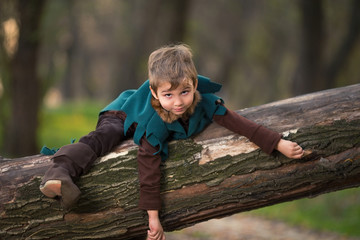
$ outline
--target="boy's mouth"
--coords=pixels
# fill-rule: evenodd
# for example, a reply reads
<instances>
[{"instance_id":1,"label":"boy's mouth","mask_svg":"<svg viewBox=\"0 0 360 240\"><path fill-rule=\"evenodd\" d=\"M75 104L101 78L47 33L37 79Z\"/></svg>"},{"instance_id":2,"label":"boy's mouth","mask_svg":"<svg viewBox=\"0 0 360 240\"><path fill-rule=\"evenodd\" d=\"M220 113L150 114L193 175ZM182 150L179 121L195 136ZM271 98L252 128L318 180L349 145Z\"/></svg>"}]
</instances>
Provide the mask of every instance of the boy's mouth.
<instances>
[{"instance_id":1,"label":"boy's mouth","mask_svg":"<svg viewBox=\"0 0 360 240\"><path fill-rule=\"evenodd\" d=\"M184 108L174 108L174 112L183 112L184 110Z\"/></svg>"}]
</instances>

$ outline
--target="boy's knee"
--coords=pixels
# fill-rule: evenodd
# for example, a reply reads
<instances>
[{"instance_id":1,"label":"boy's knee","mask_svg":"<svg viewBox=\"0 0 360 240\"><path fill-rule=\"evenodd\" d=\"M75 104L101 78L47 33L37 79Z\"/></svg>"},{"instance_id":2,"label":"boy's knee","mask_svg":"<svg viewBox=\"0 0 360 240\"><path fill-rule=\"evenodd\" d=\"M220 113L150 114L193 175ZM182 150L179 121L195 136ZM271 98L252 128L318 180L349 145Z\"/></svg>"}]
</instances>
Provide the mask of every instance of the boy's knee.
<instances>
[{"instance_id":1,"label":"boy's knee","mask_svg":"<svg viewBox=\"0 0 360 240\"><path fill-rule=\"evenodd\" d=\"M63 146L58 152L54 154L53 159L54 163L63 164L68 165L68 166L72 165L73 168L78 174L79 175L87 171L90 165L97 159L97 155L96 154L90 146L84 143L79 142L77 143L71 144Z\"/></svg>"}]
</instances>

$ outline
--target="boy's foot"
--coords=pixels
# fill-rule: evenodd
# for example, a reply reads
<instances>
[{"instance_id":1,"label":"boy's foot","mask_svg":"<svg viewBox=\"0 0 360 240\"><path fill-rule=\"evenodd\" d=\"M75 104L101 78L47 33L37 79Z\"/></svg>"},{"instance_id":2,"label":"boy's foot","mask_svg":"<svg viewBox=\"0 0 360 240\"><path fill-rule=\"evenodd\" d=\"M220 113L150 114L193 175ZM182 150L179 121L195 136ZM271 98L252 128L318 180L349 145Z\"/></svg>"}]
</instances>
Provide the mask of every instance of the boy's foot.
<instances>
[{"instance_id":1,"label":"boy's foot","mask_svg":"<svg viewBox=\"0 0 360 240\"><path fill-rule=\"evenodd\" d=\"M40 186L40 191L46 196L50 198L54 198L57 196L61 196L61 181L59 180L47 180L46 183Z\"/></svg>"},{"instance_id":2,"label":"boy's foot","mask_svg":"<svg viewBox=\"0 0 360 240\"><path fill-rule=\"evenodd\" d=\"M80 197L81 193L78 187L70 180L66 181L65 179L64 181L58 180L48 180L44 184L40 186L40 191L46 196L52 198L54 198L58 196L61 197L60 200L61 204L65 209L69 209L76 204L76 203Z\"/></svg>"}]
</instances>

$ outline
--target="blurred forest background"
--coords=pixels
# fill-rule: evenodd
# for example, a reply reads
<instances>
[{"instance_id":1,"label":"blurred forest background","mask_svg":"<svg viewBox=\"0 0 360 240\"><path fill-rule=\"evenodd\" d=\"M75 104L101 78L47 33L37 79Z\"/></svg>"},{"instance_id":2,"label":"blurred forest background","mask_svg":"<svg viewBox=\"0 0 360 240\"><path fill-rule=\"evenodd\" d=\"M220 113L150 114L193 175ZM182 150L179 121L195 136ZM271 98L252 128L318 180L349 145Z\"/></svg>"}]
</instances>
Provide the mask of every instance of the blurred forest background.
<instances>
[{"instance_id":1,"label":"blurred forest background","mask_svg":"<svg viewBox=\"0 0 360 240\"><path fill-rule=\"evenodd\" d=\"M123 90L138 87L147 77L146 67L148 55L155 49L165 44L183 42L192 47L198 72L224 85L220 94L232 110L244 108L315 91L360 83L360 0L150 0L0 0L0 157L20 157L39 153L42 145L47 144L51 147L58 147L93 130L97 119L97 112ZM295 217L294 223L299 223L299 216L305 212L313 212L307 217L312 225L327 224L327 229L338 230L350 234L360 236L358 225L360 213L359 201L360 197L356 188L333 196L327 195L316 200L301 200L298 205L282 205L278 208L264 209L273 215L275 211L286 217ZM335 217L331 223L325 223Z\"/></svg>"},{"instance_id":2,"label":"blurred forest background","mask_svg":"<svg viewBox=\"0 0 360 240\"><path fill-rule=\"evenodd\" d=\"M41 125L40 116L45 106L54 106L63 102L70 102L89 99L104 104L114 98L122 91L129 88L137 88L147 77L146 65L149 52L165 44L182 42L191 46L194 52L196 65L199 73L223 84L222 96L230 108L239 109L314 91L347 85L359 82L360 70L360 1L354 0L295 0L291 1L283 0L144 0L92 0L88 1L58 0L0 0L0 86L1 156L17 157L38 153L40 148L38 133Z\"/></svg>"}]
</instances>

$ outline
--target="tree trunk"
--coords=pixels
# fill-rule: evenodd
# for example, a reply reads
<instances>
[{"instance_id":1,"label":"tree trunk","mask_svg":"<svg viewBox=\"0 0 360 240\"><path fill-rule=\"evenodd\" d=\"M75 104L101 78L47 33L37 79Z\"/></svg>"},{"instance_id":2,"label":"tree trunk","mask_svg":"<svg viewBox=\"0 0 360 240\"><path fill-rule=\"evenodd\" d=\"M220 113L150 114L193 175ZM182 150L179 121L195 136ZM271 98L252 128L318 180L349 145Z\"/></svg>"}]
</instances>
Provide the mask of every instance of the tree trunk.
<instances>
[{"instance_id":1,"label":"tree trunk","mask_svg":"<svg viewBox=\"0 0 360 240\"><path fill-rule=\"evenodd\" d=\"M170 157L162 166L162 190L163 206L161 217L164 229L170 231L183 228L208 219L221 217L278 203L320 194L360 185L360 84L352 86L324 91L268 104L239 111L240 114L272 129L283 133L285 138L296 141L306 150L306 154L302 159L296 160L289 159L278 153L268 156L245 138L232 133L216 124L210 125L204 132L192 139L173 142L169 145ZM147 214L137 208L139 193L137 175L136 154L137 148L131 141L127 141L106 156L97 160L90 172L79 179L77 183L83 193L76 208L68 212L64 212L56 200L44 197L38 189L42 176L50 163L50 156L35 156L19 159L9 160L3 159L0 168L1 189L0 194L0 239L65 239L104 238L128 239L146 234Z\"/></svg>"},{"instance_id":2,"label":"tree trunk","mask_svg":"<svg viewBox=\"0 0 360 240\"><path fill-rule=\"evenodd\" d=\"M17 3L17 7L19 15L19 32L18 49L10 63L11 69L10 78L11 116L9 120L8 126L5 130L7 136L4 142L6 151L13 156L24 156L35 153L38 148L36 138L36 133L38 125L38 115L40 103L41 89L40 81L37 75L37 69L38 51L40 39L40 32L39 27L45 0L33 0L31 1L21 1Z\"/></svg>"},{"instance_id":3,"label":"tree trunk","mask_svg":"<svg viewBox=\"0 0 360 240\"><path fill-rule=\"evenodd\" d=\"M167 25L168 31L167 30L168 36L168 42L170 43L174 43L183 42L185 38L185 35L187 30L186 25L191 2L190 0L178 0L174 1L163 1L164 12L169 14L165 19L167 20L163 22L168 21Z\"/></svg>"},{"instance_id":4,"label":"tree trunk","mask_svg":"<svg viewBox=\"0 0 360 240\"><path fill-rule=\"evenodd\" d=\"M301 12L301 23L302 33L301 31L302 42L297 75L293 80L292 87L292 91L294 95L304 94L325 89L325 84L323 76L322 78L323 52L324 39L323 28L323 13L322 0L311 1L303 0L299 0L299 8Z\"/></svg>"},{"instance_id":5,"label":"tree trunk","mask_svg":"<svg viewBox=\"0 0 360 240\"><path fill-rule=\"evenodd\" d=\"M351 11L351 17L349 18L349 22L347 32L343 39L332 60L326 70L325 74L326 80L327 78L327 83L326 88L332 88L336 86L336 80L339 74L339 73L348 62L348 60L353 52L356 52L355 48L359 40L360 32L360 1L356 0L352 0L351 6L349 10Z\"/></svg>"}]
</instances>

